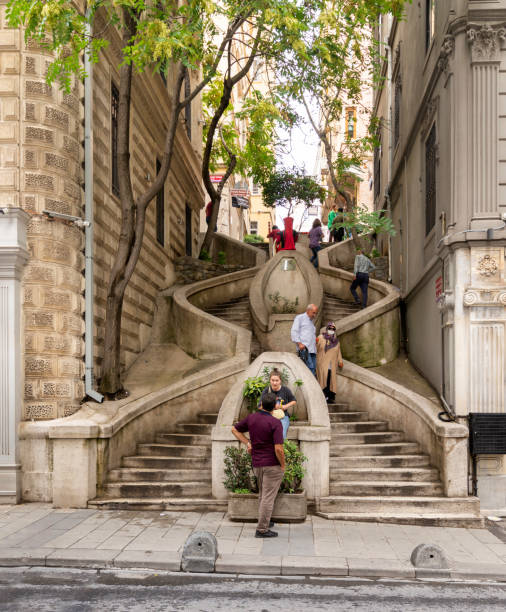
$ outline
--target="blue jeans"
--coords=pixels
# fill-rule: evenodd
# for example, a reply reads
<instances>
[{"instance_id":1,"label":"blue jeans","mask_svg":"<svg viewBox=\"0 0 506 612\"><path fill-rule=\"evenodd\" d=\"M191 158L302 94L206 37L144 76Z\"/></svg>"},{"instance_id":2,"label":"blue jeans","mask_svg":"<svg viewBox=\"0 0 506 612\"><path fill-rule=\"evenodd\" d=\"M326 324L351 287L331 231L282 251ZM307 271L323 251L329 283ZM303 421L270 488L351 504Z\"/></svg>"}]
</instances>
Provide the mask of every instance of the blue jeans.
<instances>
[{"instance_id":1,"label":"blue jeans","mask_svg":"<svg viewBox=\"0 0 506 612\"><path fill-rule=\"evenodd\" d=\"M362 300L361 304L363 309L367 306L368 294L369 274L367 273L357 272L356 277L353 281L350 287L350 290L356 303L359 304L360 302L358 295L356 291L357 285L360 289L362 294Z\"/></svg>"},{"instance_id":2,"label":"blue jeans","mask_svg":"<svg viewBox=\"0 0 506 612\"><path fill-rule=\"evenodd\" d=\"M307 366L316 377L316 353L308 353L308 358L306 364Z\"/></svg>"},{"instance_id":3,"label":"blue jeans","mask_svg":"<svg viewBox=\"0 0 506 612\"><path fill-rule=\"evenodd\" d=\"M281 419L281 422L283 430L283 440L287 439L287 434L290 423L290 419L288 415L284 414L286 415Z\"/></svg>"},{"instance_id":4,"label":"blue jeans","mask_svg":"<svg viewBox=\"0 0 506 612\"><path fill-rule=\"evenodd\" d=\"M310 260L313 264L315 268L318 268L318 253L320 249L321 251L321 246L317 246L315 247L311 247L311 248L313 255Z\"/></svg>"}]
</instances>

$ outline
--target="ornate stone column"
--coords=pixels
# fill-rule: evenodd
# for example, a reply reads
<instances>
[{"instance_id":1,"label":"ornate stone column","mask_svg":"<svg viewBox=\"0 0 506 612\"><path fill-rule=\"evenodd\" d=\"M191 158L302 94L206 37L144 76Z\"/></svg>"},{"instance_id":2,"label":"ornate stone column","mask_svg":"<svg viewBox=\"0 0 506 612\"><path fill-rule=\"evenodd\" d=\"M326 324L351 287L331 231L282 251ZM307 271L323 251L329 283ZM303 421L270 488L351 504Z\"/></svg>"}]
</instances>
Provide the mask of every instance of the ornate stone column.
<instances>
[{"instance_id":1,"label":"ornate stone column","mask_svg":"<svg viewBox=\"0 0 506 612\"><path fill-rule=\"evenodd\" d=\"M29 256L26 246L26 225L29 218L28 214L19 209L5 209L0 215L0 503L17 503L20 499L20 471L17 432L20 419L23 394L22 390L21 343L21 279L23 268Z\"/></svg>"},{"instance_id":2,"label":"ornate stone column","mask_svg":"<svg viewBox=\"0 0 506 612\"><path fill-rule=\"evenodd\" d=\"M500 59L500 41L506 39L506 27L493 27L489 24L470 24L467 31L467 36L471 47L472 77L472 215L473 222L498 217L497 191L497 167L498 161L497 118L498 95L497 88Z\"/></svg>"}]
</instances>

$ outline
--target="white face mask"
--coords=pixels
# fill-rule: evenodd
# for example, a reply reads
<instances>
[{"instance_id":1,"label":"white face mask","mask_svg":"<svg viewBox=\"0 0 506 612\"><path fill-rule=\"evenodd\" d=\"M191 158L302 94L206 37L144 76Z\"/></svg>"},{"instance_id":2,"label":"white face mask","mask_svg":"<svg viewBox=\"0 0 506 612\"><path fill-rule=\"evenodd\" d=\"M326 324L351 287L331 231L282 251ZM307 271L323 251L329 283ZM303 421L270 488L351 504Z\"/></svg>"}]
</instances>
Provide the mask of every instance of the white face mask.
<instances>
[{"instance_id":1,"label":"white face mask","mask_svg":"<svg viewBox=\"0 0 506 612\"><path fill-rule=\"evenodd\" d=\"M335 333L335 331L333 330L327 330L327 334L330 336L333 336Z\"/></svg>"}]
</instances>

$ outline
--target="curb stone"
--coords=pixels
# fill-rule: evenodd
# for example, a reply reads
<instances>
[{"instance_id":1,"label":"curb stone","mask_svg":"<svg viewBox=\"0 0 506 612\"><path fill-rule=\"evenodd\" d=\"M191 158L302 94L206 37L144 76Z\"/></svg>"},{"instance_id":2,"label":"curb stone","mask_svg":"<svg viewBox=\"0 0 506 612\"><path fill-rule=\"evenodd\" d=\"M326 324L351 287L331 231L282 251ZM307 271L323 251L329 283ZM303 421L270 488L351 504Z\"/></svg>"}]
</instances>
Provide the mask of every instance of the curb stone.
<instances>
[{"instance_id":1,"label":"curb stone","mask_svg":"<svg viewBox=\"0 0 506 612\"><path fill-rule=\"evenodd\" d=\"M316 579L335 578L402 579L417 580L497 582L506 583L506 567L492 564L473 564L456 566L447 570L434 570L410 567L408 563L398 565L392 560L383 560L385 565L380 565L376 559L351 559L328 557L319 557L318 563L314 564L314 557L293 557L300 560L299 564L289 557L223 554L218 557L214 573L207 574L203 573L195 574L201 576L217 576L248 575L270 577L297 577L308 576ZM172 552L127 551L109 550L72 549L73 555L68 551L47 549L41 553L41 549L30 551L15 549L2 549L0 553L0 567L31 569L35 567L86 569L125 569L140 570L144 569L174 572L180 573L181 554ZM74 554L79 550L79 558ZM339 562L343 562L343 567L339 567Z\"/></svg>"}]
</instances>

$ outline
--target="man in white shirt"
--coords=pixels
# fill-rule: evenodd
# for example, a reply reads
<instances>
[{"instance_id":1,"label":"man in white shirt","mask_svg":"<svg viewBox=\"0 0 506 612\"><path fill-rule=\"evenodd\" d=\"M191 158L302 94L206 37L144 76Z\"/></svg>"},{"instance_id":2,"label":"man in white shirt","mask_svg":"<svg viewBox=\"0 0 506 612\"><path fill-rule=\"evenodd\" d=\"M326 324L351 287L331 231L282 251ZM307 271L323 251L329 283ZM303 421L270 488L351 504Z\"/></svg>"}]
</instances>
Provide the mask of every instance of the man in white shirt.
<instances>
[{"instance_id":1,"label":"man in white shirt","mask_svg":"<svg viewBox=\"0 0 506 612\"><path fill-rule=\"evenodd\" d=\"M315 376L316 374L316 330L313 322L318 312L318 307L314 304L309 304L305 313L300 314L295 317L291 330L291 339L296 345L300 352L307 350L308 354L306 364Z\"/></svg>"}]
</instances>

